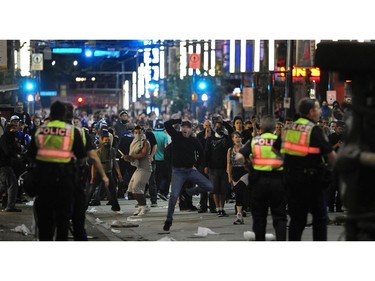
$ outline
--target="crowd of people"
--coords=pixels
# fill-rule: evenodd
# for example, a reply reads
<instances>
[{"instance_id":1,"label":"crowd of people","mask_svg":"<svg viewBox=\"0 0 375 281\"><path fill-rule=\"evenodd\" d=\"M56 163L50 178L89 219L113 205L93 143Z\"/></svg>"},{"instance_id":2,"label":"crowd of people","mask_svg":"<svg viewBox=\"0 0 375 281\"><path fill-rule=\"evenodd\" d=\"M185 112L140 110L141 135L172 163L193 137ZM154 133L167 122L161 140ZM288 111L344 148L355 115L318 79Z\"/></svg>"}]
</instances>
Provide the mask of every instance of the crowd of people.
<instances>
[{"instance_id":1,"label":"crowd of people","mask_svg":"<svg viewBox=\"0 0 375 281\"><path fill-rule=\"evenodd\" d=\"M121 213L119 199L135 200L136 208L132 216L144 216L156 206L158 200L168 201L168 209L163 229L168 232L172 225L174 212L177 204L181 210L212 213L219 218L229 216L224 207L226 202L233 200L235 205L233 225L246 224L245 217L251 213L256 240L264 241L268 210L270 208L277 241L300 240L310 212L313 216L313 240L327 240L328 212L343 212L337 173L333 167L336 153L344 140L345 125L344 112L336 102L332 110L326 103L304 97L298 104L298 114L293 118L278 119L274 116L235 116L231 121L221 112L210 115L201 123L194 119L188 110L170 115L164 112L157 116L154 112L132 116L125 110L121 110L115 115L106 115L101 112L89 115L74 108L71 104L58 101L52 104L49 116L30 115L24 111L22 102L17 102L13 115L7 120L2 117L0 136L0 182L3 210L7 212L21 212L15 205L26 200L30 194L36 199L34 205L40 240L67 240L68 232L72 232L75 240L87 240L85 229L85 212L89 206L98 206L105 200L113 212ZM32 191L18 183L17 179L25 172L32 174ZM199 207L193 205L192 195L200 195Z\"/></svg>"}]
</instances>

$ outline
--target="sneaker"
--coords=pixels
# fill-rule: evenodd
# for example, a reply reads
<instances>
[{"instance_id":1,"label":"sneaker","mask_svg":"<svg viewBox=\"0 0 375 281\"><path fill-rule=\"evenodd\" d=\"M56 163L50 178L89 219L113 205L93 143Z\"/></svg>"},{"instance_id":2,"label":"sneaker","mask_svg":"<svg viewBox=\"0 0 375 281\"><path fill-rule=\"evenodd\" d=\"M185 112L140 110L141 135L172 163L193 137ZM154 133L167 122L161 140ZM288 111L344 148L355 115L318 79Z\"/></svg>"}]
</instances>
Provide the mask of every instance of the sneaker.
<instances>
[{"instance_id":1,"label":"sneaker","mask_svg":"<svg viewBox=\"0 0 375 281\"><path fill-rule=\"evenodd\" d=\"M8 212L22 212L22 210L17 208L6 208L5 211Z\"/></svg>"},{"instance_id":2,"label":"sneaker","mask_svg":"<svg viewBox=\"0 0 375 281\"><path fill-rule=\"evenodd\" d=\"M169 221L165 221L163 228L164 231L169 231L172 224L173 223Z\"/></svg>"},{"instance_id":3,"label":"sneaker","mask_svg":"<svg viewBox=\"0 0 375 281\"><path fill-rule=\"evenodd\" d=\"M137 216L140 212L141 211L141 207L137 207L139 208L133 213L133 216Z\"/></svg>"},{"instance_id":4,"label":"sneaker","mask_svg":"<svg viewBox=\"0 0 375 281\"><path fill-rule=\"evenodd\" d=\"M222 210L218 210L217 213L218 218L219 217L223 217L223 215Z\"/></svg>"},{"instance_id":5,"label":"sneaker","mask_svg":"<svg viewBox=\"0 0 375 281\"><path fill-rule=\"evenodd\" d=\"M138 212L138 216L143 216L150 211L150 209L147 205L145 206L140 207L141 209L139 213Z\"/></svg>"},{"instance_id":6,"label":"sneaker","mask_svg":"<svg viewBox=\"0 0 375 281\"><path fill-rule=\"evenodd\" d=\"M163 200L166 201L168 200L168 198L162 194L161 193L157 193L158 197Z\"/></svg>"},{"instance_id":7,"label":"sneaker","mask_svg":"<svg viewBox=\"0 0 375 281\"><path fill-rule=\"evenodd\" d=\"M237 214L237 218L236 221L233 222L234 225L239 225L244 224L244 220L242 216L243 215Z\"/></svg>"},{"instance_id":8,"label":"sneaker","mask_svg":"<svg viewBox=\"0 0 375 281\"><path fill-rule=\"evenodd\" d=\"M153 203L152 202L151 207L158 207L157 203Z\"/></svg>"}]
</instances>

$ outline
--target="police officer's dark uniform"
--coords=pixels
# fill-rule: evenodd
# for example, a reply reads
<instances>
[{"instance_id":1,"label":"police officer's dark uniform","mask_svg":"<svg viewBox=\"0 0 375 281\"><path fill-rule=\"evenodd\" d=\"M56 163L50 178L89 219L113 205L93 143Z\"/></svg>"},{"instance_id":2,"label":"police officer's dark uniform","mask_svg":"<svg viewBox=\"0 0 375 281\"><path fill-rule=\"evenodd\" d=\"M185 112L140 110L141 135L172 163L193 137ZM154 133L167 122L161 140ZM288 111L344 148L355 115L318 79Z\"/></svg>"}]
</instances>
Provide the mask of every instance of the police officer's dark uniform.
<instances>
[{"instance_id":1,"label":"police officer's dark uniform","mask_svg":"<svg viewBox=\"0 0 375 281\"><path fill-rule=\"evenodd\" d=\"M246 159L250 156L251 163L256 175L257 179L250 179L251 197L251 211L253 219L253 230L255 234L256 241L265 241L266 230L267 222L268 208L270 208L277 241L286 241L286 225L287 221L286 204L286 196L282 180L283 160L272 151L272 146L278 137L272 133L275 127L275 120L271 117L265 117L261 119L262 134L254 137L251 141L246 143L239 151Z\"/></svg>"},{"instance_id":2,"label":"police officer's dark uniform","mask_svg":"<svg viewBox=\"0 0 375 281\"><path fill-rule=\"evenodd\" d=\"M290 241L300 241L307 221L307 216L310 211L313 217L313 241L327 241L327 224L326 191L321 181L324 173L323 162L323 156L326 155L330 163L334 162L335 154L322 131L316 124L320 116L321 111L318 101L307 98L303 98L299 104L299 109L301 117L291 125L284 128L282 133L278 138L273 147L284 155L284 178L287 191L287 196L288 212L290 217L290 221L288 237Z\"/></svg>"},{"instance_id":3,"label":"police officer's dark uniform","mask_svg":"<svg viewBox=\"0 0 375 281\"><path fill-rule=\"evenodd\" d=\"M65 122L65 104L57 100L51 105L50 120L47 124L42 125L36 132L34 140L31 144L28 154L31 159L35 159L35 164L34 175L37 186L37 196L34 203L40 240L44 241L49 240L53 240L64 241L68 240L68 235L71 213L75 183L75 172L74 159L80 159L85 158L86 154L79 131L70 124Z\"/></svg>"}]
</instances>

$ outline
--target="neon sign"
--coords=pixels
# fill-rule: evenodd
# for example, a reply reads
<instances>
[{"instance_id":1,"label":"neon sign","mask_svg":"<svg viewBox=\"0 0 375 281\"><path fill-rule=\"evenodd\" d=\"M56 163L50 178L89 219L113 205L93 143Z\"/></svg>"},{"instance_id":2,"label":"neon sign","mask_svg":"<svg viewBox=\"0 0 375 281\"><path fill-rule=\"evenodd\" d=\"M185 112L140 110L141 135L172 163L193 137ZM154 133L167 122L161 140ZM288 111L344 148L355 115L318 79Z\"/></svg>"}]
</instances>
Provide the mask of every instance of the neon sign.
<instances>
[{"instance_id":1,"label":"neon sign","mask_svg":"<svg viewBox=\"0 0 375 281\"><path fill-rule=\"evenodd\" d=\"M292 72L292 76L295 77L305 77L307 76L307 72L310 71L310 76L313 77L320 77L320 69L316 67L314 68L300 68L293 66ZM277 76L281 77L285 77L286 69L285 67L279 67L279 69L280 73L277 73Z\"/></svg>"}]
</instances>

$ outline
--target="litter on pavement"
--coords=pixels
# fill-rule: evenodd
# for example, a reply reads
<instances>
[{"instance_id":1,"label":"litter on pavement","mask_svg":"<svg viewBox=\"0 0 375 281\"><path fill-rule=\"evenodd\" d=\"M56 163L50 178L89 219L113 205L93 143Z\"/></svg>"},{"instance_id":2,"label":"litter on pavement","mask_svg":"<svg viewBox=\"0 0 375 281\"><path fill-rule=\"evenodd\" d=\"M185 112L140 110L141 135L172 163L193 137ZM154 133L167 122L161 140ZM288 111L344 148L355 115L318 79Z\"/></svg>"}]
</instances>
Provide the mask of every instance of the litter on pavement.
<instances>
[{"instance_id":1,"label":"litter on pavement","mask_svg":"<svg viewBox=\"0 0 375 281\"><path fill-rule=\"evenodd\" d=\"M208 228L204 227L198 227L197 233L193 234L196 236L205 237L209 234L216 235L214 234L219 234L214 232Z\"/></svg>"},{"instance_id":2,"label":"litter on pavement","mask_svg":"<svg viewBox=\"0 0 375 281\"><path fill-rule=\"evenodd\" d=\"M13 229L11 229L12 232L16 232L21 233L26 236L32 233L31 232L23 223L22 225L18 226Z\"/></svg>"}]
</instances>

